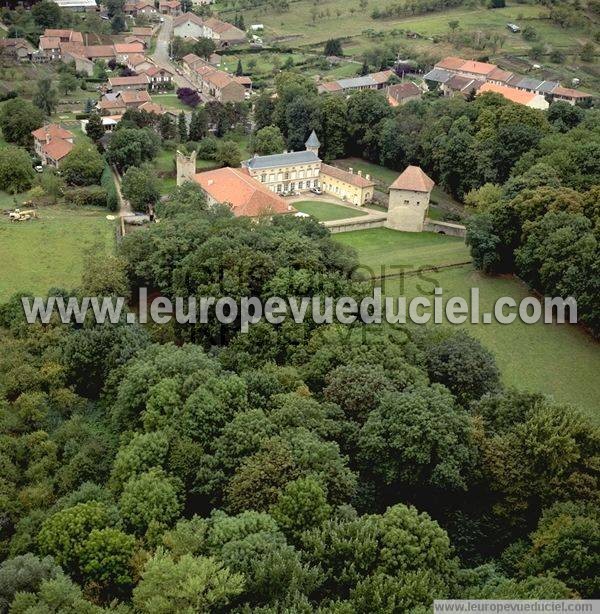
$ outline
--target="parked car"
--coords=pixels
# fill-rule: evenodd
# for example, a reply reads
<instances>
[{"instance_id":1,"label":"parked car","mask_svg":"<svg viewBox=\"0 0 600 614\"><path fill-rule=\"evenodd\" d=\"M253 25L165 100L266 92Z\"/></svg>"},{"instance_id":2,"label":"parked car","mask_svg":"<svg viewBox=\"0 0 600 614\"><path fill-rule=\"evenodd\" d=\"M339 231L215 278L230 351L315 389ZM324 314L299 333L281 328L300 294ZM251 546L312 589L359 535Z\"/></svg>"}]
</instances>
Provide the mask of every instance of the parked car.
<instances>
[{"instance_id":1,"label":"parked car","mask_svg":"<svg viewBox=\"0 0 600 614\"><path fill-rule=\"evenodd\" d=\"M43 172L43 166L41 165L37 165L34 167L36 172L41 173Z\"/></svg>"},{"instance_id":2,"label":"parked car","mask_svg":"<svg viewBox=\"0 0 600 614\"><path fill-rule=\"evenodd\" d=\"M322 195L322 189L319 187L314 187L310 189L310 192L317 195Z\"/></svg>"}]
</instances>

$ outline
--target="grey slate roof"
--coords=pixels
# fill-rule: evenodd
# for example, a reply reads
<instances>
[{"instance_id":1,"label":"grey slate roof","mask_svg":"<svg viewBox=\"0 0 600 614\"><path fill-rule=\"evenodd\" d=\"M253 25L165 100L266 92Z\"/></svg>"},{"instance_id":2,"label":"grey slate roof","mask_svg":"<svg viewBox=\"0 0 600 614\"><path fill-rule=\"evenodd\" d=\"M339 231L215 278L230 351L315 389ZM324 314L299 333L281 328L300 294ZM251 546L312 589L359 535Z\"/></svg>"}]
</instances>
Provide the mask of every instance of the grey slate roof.
<instances>
[{"instance_id":1,"label":"grey slate roof","mask_svg":"<svg viewBox=\"0 0 600 614\"><path fill-rule=\"evenodd\" d=\"M538 86L537 91L544 94L547 93L551 93L554 89L556 87L560 85L558 82L550 81L543 81L539 87Z\"/></svg>"},{"instance_id":2,"label":"grey slate roof","mask_svg":"<svg viewBox=\"0 0 600 614\"><path fill-rule=\"evenodd\" d=\"M534 91L538 89L543 82L538 79L525 77L521 79L518 83L516 83L515 87L522 89L530 90Z\"/></svg>"},{"instance_id":3,"label":"grey slate roof","mask_svg":"<svg viewBox=\"0 0 600 614\"><path fill-rule=\"evenodd\" d=\"M340 79L336 82L344 89L351 89L363 87L371 87L379 84L369 75L352 78Z\"/></svg>"},{"instance_id":4,"label":"grey slate roof","mask_svg":"<svg viewBox=\"0 0 600 614\"><path fill-rule=\"evenodd\" d=\"M423 77L424 79L441 83L446 83L454 74L442 69L434 68L428 73Z\"/></svg>"},{"instance_id":5,"label":"grey slate roof","mask_svg":"<svg viewBox=\"0 0 600 614\"><path fill-rule=\"evenodd\" d=\"M308 163L319 162L320 160L314 152L308 151L299 151L280 154L276 154L267 156L260 156L249 159L244 164L251 169L265 169L277 167L288 166L295 164L304 164Z\"/></svg>"},{"instance_id":6,"label":"grey slate roof","mask_svg":"<svg viewBox=\"0 0 600 614\"><path fill-rule=\"evenodd\" d=\"M321 144L317 136L315 131L313 130L311 134L305 144L307 148L311 147L312 148L318 148L322 145Z\"/></svg>"}]
</instances>

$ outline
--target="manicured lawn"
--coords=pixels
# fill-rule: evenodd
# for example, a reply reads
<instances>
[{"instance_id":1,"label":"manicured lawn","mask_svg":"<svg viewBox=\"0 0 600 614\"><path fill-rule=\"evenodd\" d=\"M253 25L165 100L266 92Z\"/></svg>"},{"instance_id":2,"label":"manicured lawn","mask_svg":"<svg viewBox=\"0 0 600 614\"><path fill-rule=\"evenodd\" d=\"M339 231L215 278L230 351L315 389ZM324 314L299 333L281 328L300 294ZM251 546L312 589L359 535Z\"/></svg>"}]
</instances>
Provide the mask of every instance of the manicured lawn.
<instances>
[{"instance_id":1,"label":"manicured lawn","mask_svg":"<svg viewBox=\"0 0 600 614\"><path fill-rule=\"evenodd\" d=\"M598 400L600 396L600 346L579 327L572 325L534 324L528 325L518 321L504 326L495 322L491 324L463 324L465 328L493 352L500 368L505 385L552 395L557 401L579 406L596 421L600 423ZM372 229L334 235L334 240L354 247L358 252L360 263L375 276L381 275L383 267L393 265L407 265L412 268L428 265L442 266L469 256L466 248L460 241L443 235L402 233L385 229ZM434 287L442 287L445 300L456 295L469 299L472 286L480 289L480 313L491 311L496 298L510 295L518 301L530 295L526 286L512 277L487 277L474 270L470 264L436 271L430 271L377 281L385 296L426 296L432 298Z\"/></svg>"},{"instance_id":2,"label":"manicured lawn","mask_svg":"<svg viewBox=\"0 0 600 614\"><path fill-rule=\"evenodd\" d=\"M398 273L400 271L413 271L434 266L446 266L470 262L471 258L467 247L462 239L434 233L406 233L384 228L375 228L332 235L334 239L357 250L360 262L372 276L377 277Z\"/></svg>"},{"instance_id":3,"label":"manicured lawn","mask_svg":"<svg viewBox=\"0 0 600 614\"><path fill-rule=\"evenodd\" d=\"M301 201L292 204L300 212L306 213L314 217L320 221L329 221L357 217L361 217L367 213L348 207L332 203L317 201Z\"/></svg>"},{"instance_id":4,"label":"manicured lawn","mask_svg":"<svg viewBox=\"0 0 600 614\"><path fill-rule=\"evenodd\" d=\"M3 264L0 279L0 302L19 291L45 293L50 287L72 288L80 282L84 255L87 250L112 250L114 246L114 222L106 221L107 209L74 209L62 207L46 207L38 210L39 219L27 222L11 223L5 215L0 213L0 260ZM13 197L0 192L0 209L12 208L14 204ZM18 205L26 199L26 195L17 195Z\"/></svg>"}]
</instances>

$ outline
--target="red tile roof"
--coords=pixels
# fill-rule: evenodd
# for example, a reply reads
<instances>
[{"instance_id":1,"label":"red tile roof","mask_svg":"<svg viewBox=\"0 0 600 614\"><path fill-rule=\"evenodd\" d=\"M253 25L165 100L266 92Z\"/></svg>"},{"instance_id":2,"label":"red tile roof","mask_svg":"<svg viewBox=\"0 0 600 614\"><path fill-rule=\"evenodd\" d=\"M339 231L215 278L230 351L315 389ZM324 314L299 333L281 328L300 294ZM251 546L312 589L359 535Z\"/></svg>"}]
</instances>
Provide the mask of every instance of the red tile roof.
<instances>
[{"instance_id":1,"label":"red tile roof","mask_svg":"<svg viewBox=\"0 0 600 614\"><path fill-rule=\"evenodd\" d=\"M81 32L68 29L45 29L43 36L58 37L62 39L66 39L70 42L77 43L83 43L83 36Z\"/></svg>"},{"instance_id":2,"label":"red tile roof","mask_svg":"<svg viewBox=\"0 0 600 614\"><path fill-rule=\"evenodd\" d=\"M136 54L143 53L144 49L144 44L137 42L132 43L116 43L114 46L115 52L117 53Z\"/></svg>"},{"instance_id":3,"label":"red tile roof","mask_svg":"<svg viewBox=\"0 0 600 614\"><path fill-rule=\"evenodd\" d=\"M383 84L388 82L395 74L392 70L386 70L384 71L377 72L370 75L373 80L377 83Z\"/></svg>"},{"instance_id":4,"label":"red tile roof","mask_svg":"<svg viewBox=\"0 0 600 614\"><path fill-rule=\"evenodd\" d=\"M570 98L591 98L593 95L570 88L565 88L561 86L558 86L553 89L551 93L560 96Z\"/></svg>"},{"instance_id":5,"label":"red tile roof","mask_svg":"<svg viewBox=\"0 0 600 614\"><path fill-rule=\"evenodd\" d=\"M344 88L336 81L332 81L334 82L329 82L321 83L319 87L327 92L331 92L331 93L340 91Z\"/></svg>"},{"instance_id":6,"label":"red tile roof","mask_svg":"<svg viewBox=\"0 0 600 614\"><path fill-rule=\"evenodd\" d=\"M56 36L41 36L39 40L39 48L43 50L56 49L60 48L61 39Z\"/></svg>"},{"instance_id":7,"label":"red tile roof","mask_svg":"<svg viewBox=\"0 0 600 614\"><path fill-rule=\"evenodd\" d=\"M321 166L321 174L326 175L333 178L347 183L360 188L365 188L374 186L375 182L371 181L360 175L323 163Z\"/></svg>"},{"instance_id":8,"label":"red tile roof","mask_svg":"<svg viewBox=\"0 0 600 614\"><path fill-rule=\"evenodd\" d=\"M134 36L138 36L151 37L153 33L153 28L151 27L134 27L130 30Z\"/></svg>"},{"instance_id":9,"label":"red tile roof","mask_svg":"<svg viewBox=\"0 0 600 614\"><path fill-rule=\"evenodd\" d=\"M479 75L486 76L493 72L493 71L497 69L497 66L492 64L470 60L467 60L460 68L459 70L465 72L473 73Z\"/></svg>"},{"instance_id":10,"label":"red tile roof","mask_svg":"<svg viewBox=\"0 0 600 614\"><path fill-rule=\"evenodd\" d=\"M460 69L463 64L465 64L465 59L453 56L449 56L441 60L435 64L436 69L437 68L448 70L456 70Z\"/></svg>"},{"instance_id":11,"label":"red tile roof","mask_svg":"<svg viewBox=\"0 0 600 614\"><path fill-rule=\"evenodd\" d=\"M146 73L145 74L137 75L121 77L110 77L108 80L109 85L112 87L117 86L136 85L140 85L149 84L149 79Z\"/></svg>"},{"instance_id":12,"label":"red tile roof","mask_svg":"<svg viewBox=\"0 0 600 614\"><path fill-rule=\"evenodd\" d=\"M47 140L48 138L53 139L74 139L74 134L57 124L47 124L31 133L36 140L43 141Z\"/></svg>"},{"instance_id":13,"label":"red tile roof","mask_svg":"<svg viewBox=\"0 0 600 614\"><path fill-rule=\"evenodd\" d=\"M493 80L500 81L504 83L508 81L512 76L513 78L513 73L499 68L497 68L490 72L487 76L488 79Z\"/></svg>"},{"instance_id":14,"label":"red tile roof","mask_svg":"<svg viewBox=\"0 0 600 614\"><path fill-rule=\"evenodd\" d=\"M396 101L401 101L407 98L417 97L423 94L422 90L418 86L411 82L402 83L388 87L388 96L392 98Z\"/></svg>"},{"instance_id":15,"label":"red tile roof","mask_svg":"<svg viewBox=\"0 0 600 614\"><path fill-rule=\"evenodd\" d=\"M508 100L509 100L518 104L526 105L532 101L536 97L536 93L515 89L517 88L501 85L493 84L488 82L483 84L479 89L478 94L482 94L487 92L498 93Z\"/></svg>"},{"instance_id":16,"label":"red tile roof","mask_svg":"<svg viewBox=\"0 0 600 614\"><path fill-rule=\"evenodd\" d=\"M187 12L180 15L176 17L173 21L173 27L177 27L189 21L190 21L199 25L203 25L203 20L197 15L191 12Z\"/></svg>"},{"instance_id":17,"label":"red tile roof","mask_svg":"<svg viewBox=\"0 0 600 614\"><path fill-rule=\"evenodd\" d=\"M223 204L228 204L236 217L244 216L255 217L262 215L289 213L295 211L279 196L271 191L258 181L254 179L241 169L227 168L222 168L214 170L195 174L195 181L216 201Z\"/></svg>"},{"instance_id":18,"label":"red tile roof","mask_svg":"<svg viewBox=\"0 0 600 614\"><path fill-rule=\"evenodd\" d=\"M426 174L419 166L408 166L398 178L394 182L390 187L390 189L395 189L419 192L430 192L436 183L430 178Z\"/></svg>"},{"instance_id":19,"label":"red tile roof","mask_svg":"<svg viewBox=\"0 0 600 614\"><path fill-rule=\"evenodd\" d=\"M147 91L128 90L121 92L119 96L123 102L126 104L151 102L150 94Z\"/></svg>"},{"instance_id":20,"label":"red tile roof","mask_svg":"<svg viewBox=\"0 0 600 614\"><path fill-rule=\"evenodd\" d=\"M56 161L60 160L70 153L74 146L73 144L63 139L58 138L50 141L42 146L42 150L46 156Z\"/></svg>"}]
</instances>

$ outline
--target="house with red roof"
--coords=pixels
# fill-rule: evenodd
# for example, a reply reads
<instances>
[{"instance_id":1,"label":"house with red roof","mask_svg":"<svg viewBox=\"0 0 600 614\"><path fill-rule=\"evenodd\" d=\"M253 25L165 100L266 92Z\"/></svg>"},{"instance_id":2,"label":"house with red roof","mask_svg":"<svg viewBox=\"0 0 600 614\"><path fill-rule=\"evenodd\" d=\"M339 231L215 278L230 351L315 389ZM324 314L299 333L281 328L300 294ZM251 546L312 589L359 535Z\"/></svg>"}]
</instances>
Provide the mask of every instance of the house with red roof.
<instances>
[{"instance_id":1,"label":"house with red roof","mask_svg":"<svg viewBox=\"0 0 600 614\"><path fill-rule=\"evenodd\" d=\"M529 92L504 85L499 85L487 82L483 84L479 89L477 93L479 95L489 92L499 94L512 102L540 110L545 110L549 108L549 104L543 95L533 92Z\"/></svg>"},{"instance_id":2,"label":"house with red roof","mask_svg":"<svg viewBox=\"0 0 600 614\"><path fill-rule=\"evenodd\" d=\"M34 151L41 161L42 165L49 165L57 168L62 161L74 147L74 134L57 124L48 124L31 132L34 140Z\"/></svg>"},{"instance_id":3,"label":"house with red roof","mask_svg":"<svg viewBox=\"0 0 600 614\"><path fill-rule=\"evenodd\" d=\"M159 0L159 9L160 13L169 15L174 16L181 14L181 4L180 0Z\"/></svg>"}]
</instances>

